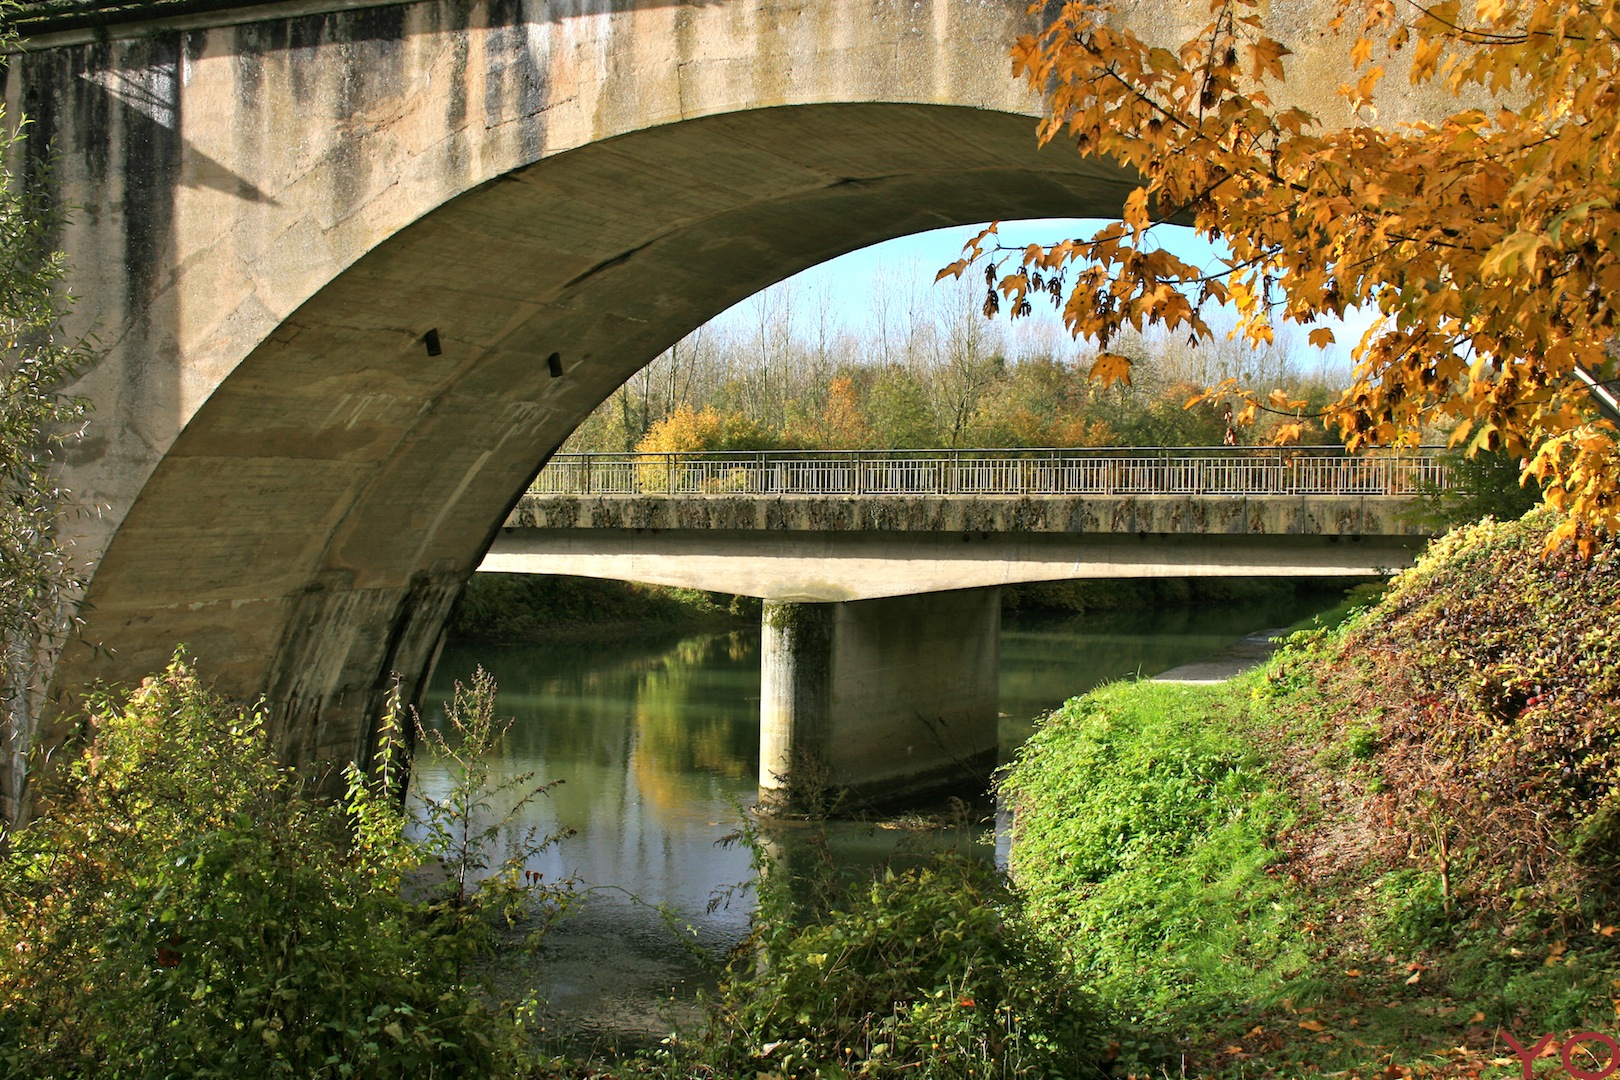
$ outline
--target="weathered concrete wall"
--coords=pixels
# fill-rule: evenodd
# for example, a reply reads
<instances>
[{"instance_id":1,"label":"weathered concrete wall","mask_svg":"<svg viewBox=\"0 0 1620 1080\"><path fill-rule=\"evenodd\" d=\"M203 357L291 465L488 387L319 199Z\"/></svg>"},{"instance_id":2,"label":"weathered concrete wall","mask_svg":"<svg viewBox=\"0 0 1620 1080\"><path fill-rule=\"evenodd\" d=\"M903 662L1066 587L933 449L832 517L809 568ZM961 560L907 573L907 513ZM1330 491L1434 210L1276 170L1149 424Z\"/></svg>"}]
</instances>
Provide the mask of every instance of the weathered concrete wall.
<instances>
[{"instance_id":1,"label":"weathered concrete wall","mask_svg":"<svg viewBox=\"0 0 1620 1080\"><path fill-rule=\"evenodd\" d=\"M98 336L103 358L79 388L96 403L90 437L68 465L68 482L89 507L77 548L93 568L82 640L69 647L52 685L64 711L93 680L135 680L184 641L225 692L269 698L274 727L290 760L344 762L363 752L391 670L418 686L453 598L536 468L590 409L663 348L728 304L803 267L886 237L991 217L1115 215L1129 184L1116 170L1032 146L1033 98L1009 76L1006 46L1028 23L1023 0L737 0L723 4L629 0L432 0L376 5L302 2L33 42L3 73L6 110L31 117L30 145L55 150L54 195L79 209L61 239L74 268L75 329ZM1330 92L1344 78L1321 34L1330 0L1277 2L1305 98L1333 123L1347 114ZM1118 17L1166 34L1202 18L1196 7L1135 0Z\"/></svg>"},{"instance_id":2,"label":"weathered concrete wall","mask_svg":"<svg viewBox=\"0 0 1620 1080\"><path fill-rule=\"evenodd\" d=\"M985 790L996 759L999 670L1000 593L995 588L832 604L768 603L763 612L760 785L765 799L844 799L844 808L892 805L938 790Z\"/></svg>"}]
</instances>

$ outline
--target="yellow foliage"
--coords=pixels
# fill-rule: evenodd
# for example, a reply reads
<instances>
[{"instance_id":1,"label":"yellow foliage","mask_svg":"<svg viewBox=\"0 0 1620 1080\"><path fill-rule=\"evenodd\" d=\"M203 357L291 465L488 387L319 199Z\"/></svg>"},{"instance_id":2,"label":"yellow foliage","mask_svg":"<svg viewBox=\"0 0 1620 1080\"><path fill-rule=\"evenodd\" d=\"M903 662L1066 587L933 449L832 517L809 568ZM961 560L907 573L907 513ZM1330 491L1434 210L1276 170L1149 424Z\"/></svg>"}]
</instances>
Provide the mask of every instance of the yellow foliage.
<instances>
[{"instance_id":1,"label":"yellow foliage","mask_svg":"<svg viewBox=\"0 0 1620 1080\"><path fill-rule=\"evenodd\" d=\"M1026 249L997 249L993 229L978 236L948 272L959 275L977 259L1008 259L996 287L1014 311L1032 290L1058 298L1070 332L1095 339L1102 351L1092 375L1104 383L1128 377L1129 367L1106 351L1120 331L1156 325L1206 340L1212 335L1200 312L1206 300L1237 306L1241 338L1270 341L1275 318L1304 323L1362 306L1383 315L1355 349L1353 381L1325 416L1351 448L1398 444L1435 425L1471 433L1471 445L1518 455L1571 520L1555 541L1586 527L1620 529L1620 455L1615 418L1601 412L1587 386L1620 375L1605 346L1616 339L1620 261L1620 0L1484 0L1396 5L1384 0L1341 0L1334 22L1355 77L1341 91L1360 119L1350 127L1326 127L1301 109L1275 107L1268 92L1285 79L1288 49L1268 32L1271 7L1256 0L1209 0L1210 22L1177 48L1152 47L1110 20L1106 2L1067 0L1043 31L1021 38L1013 49L1014 69L1047 98L1041 141L1067 136L1083 155L1117 161L1144 179L1115 221L1085 239ZM1409 58L1408 78L1487 107L1460 108L1438 123L1380 127L1376 105L1387 64ZM1151 235L1152 222L1175 218L1230 247L1229 264L1214 274L1165 252ZM1241 421L1276 406L1261 388L1248 388L1235 413ZM1276 428L1284 439L1299 432L1298 416ZM1328 345L1332 334L1317 330L1311 344ZM1066 270L1065 294L1049 283Z\"/></svg>"},{"instance_id":2,"label":"yellow foliage","mask_svg":"<svg viewBox=\"0 0 1620 1080\"><path fill-rule=\"evenodd\" d=\"M635 446L638 453L676 453L715 450L738 450L763 448L772 441L760 422L736 413L722 413L712 406L706 406L698 412L683 404L663 419L653 424Z\"/></svg>"},{"instance_id":3,"label":"yellow foliage","mask_svg":"<svg viewBox=\"0 0 1620 1080\"><path fill-rule=\"evenodd\" d=\"M827 398L820 415L803 424L792 427L786 433L787 443L797 447L815 449L856 449L872 445L875 435L863 409L862 397L849 375L837 375L830 380L827 390Z\"/></svg>"},{"instance_id":4,"label":"yellow foliage","mask_svg":"<svg viewBox=\"0 0 1620 1080\"><path fill-rule=\"evenodd\" d=\"M669 415L653 424L638 442L635 449L640 453L670 453L689 452L710 449L718 442L721 420L720 414L711 405L698 413L683 403Z\"/></svg>"}]
</instances>

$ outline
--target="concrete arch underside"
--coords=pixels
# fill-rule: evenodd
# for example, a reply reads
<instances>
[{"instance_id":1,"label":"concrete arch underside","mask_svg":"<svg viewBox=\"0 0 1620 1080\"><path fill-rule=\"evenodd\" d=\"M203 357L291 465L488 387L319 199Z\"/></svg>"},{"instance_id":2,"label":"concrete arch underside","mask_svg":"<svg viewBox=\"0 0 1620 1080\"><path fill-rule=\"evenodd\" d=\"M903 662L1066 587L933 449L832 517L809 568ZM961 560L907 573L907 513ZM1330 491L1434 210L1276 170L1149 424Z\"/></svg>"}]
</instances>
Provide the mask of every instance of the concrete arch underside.
<instances>
[{"instance_id":1,"label":"concrete arch underside","mask_svg":"<svg viewBox=\"0 0 1620 1080\"><path fill-rule=\"evenodd\" d=\"M846 250L922 229L1001 216L1115 213L1128 187L1120 177L1084 170L1071 154L1035 153L1028 118L973 109L899 104L840 104L759 109L651 128L548 158L453 200L371 252L295 312L229 374L190 418L125 517L91 585L85 636L117 651L74 652L64 676L130 678L158 667L180 641L228 691L267 695L288 760L346 762L361 752L392 672L418 687L452 602L534 471L593 407L682 334L754 290ZM440 354L431 356L423 337L435 330Z\"/></svg>"}]
</instances>

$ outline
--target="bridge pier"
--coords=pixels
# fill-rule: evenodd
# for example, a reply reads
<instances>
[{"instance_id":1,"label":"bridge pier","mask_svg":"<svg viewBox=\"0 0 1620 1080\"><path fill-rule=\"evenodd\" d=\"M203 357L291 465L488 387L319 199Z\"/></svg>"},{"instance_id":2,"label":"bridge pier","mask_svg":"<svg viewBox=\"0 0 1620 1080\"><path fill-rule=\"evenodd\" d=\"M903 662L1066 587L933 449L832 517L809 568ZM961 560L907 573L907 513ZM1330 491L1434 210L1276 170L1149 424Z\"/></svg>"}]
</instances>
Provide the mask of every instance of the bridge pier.
<instances>
[{"instance_id":1,"label":"bridge pier","mask_svg":"<svg viewBox=\"0 0 1620 1080\"><path fill-rule=\"evenodd\" d=\"M794 809L840 802L845 809L885 806L968 786L984 791L996 762L1000 607L999 587L841 602L765 601L762 619L761 750L759 779L762 804Z\"/></svg>"}]
</instances>

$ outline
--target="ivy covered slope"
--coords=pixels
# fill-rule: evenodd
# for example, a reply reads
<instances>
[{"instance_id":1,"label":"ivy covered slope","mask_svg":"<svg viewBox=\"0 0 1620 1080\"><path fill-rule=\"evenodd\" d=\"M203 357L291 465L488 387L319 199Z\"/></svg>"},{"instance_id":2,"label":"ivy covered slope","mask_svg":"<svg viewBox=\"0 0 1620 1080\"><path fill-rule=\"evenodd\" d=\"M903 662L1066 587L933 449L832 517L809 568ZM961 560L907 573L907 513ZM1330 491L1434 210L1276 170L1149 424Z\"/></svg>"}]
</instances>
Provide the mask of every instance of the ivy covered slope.
<instances>
[{"instance_id":1,"label":"ivy covered slope","mask_svg":"<svg viewBox=\"0 0 1620 1080\"><path fill-rule=\"evenodd\" d=\"M1620 578L1620 546L1601 547L1590 561L1542 551L1555 521L1548 514L1464 528L1437 542L1417 567L1397 577L1379 604L1333 629L1297 633L1269 666L1220 687L1117 684L1066 704L1038 730L1004 781L1017 810L1012 868L1033 916L1116 1012L1139 1032L1126 1054L1146 1072L1184 1058L1203 1075L1520 1076L1511 1036L1527 1047L1553 1034L1542 1068L1561 1069L1559 1046L1583 1030L1620 1035ZM1574 1066L1602 1071L1607 1047L1587 1039L1571 1047Z\"/></svg>"}]
</instances>

